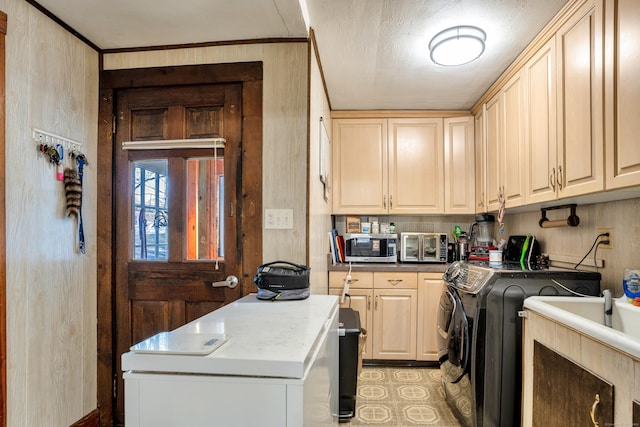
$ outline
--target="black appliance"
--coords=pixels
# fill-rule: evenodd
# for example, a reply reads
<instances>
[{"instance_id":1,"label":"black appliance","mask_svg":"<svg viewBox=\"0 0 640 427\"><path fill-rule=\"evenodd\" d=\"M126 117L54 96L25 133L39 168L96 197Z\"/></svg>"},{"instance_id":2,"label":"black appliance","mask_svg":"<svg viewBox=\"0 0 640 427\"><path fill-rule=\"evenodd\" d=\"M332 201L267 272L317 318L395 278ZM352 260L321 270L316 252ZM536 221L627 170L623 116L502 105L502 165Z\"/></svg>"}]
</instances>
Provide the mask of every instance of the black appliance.
<instances>
[{"instance_id":1,"label":"black appliance","mask_svg":"<svg viewBox=\"0 0 640 427\"><path fill-rule=\"evenodd\" d=\"M350 308L340 308L339 313L339 422L350 420L355 415L356 393L357 386L359 338L361 330L359 313Z\"/></svg>"},{"instance_id":2,"label":"black appliance","mask_svg":"<svg viewBox=\"0 0 640 427\"><path fill-rule=\"evenodd\" d=\"M600 294L600 273L554 268L524 268L520 263L512 264L507 263L500 269L463 262L453 262L442 277L446 283L439 303L437 324L438 340L438 353L443 386L447 402L463 426L483 427L516 426L521 424L522 352L522 320L519 316L525 298L534 295L573 295L569 290L585 295L596 296Z\"/></svg>"}]
</instances>

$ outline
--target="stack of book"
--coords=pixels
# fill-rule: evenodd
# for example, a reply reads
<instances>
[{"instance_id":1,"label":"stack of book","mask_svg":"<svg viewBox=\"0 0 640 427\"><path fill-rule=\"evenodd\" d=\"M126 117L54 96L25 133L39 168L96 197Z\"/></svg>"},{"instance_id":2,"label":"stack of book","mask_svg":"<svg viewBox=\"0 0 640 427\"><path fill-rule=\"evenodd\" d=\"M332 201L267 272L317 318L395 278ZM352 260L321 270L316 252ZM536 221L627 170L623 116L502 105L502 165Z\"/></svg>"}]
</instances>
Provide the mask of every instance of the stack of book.
<instances>
[{"instance_id":1,"label":"stack of book","mask_svg":"<svg viewBox=\"0 0 640 427\"><path fill-rule=\"evenodd\" d=\"M344 239L342 235L338 235L336 230L334 229L329 232L329 242L330 250L332 258L332 263L345 263L345 244Z\"/></svg>"}]
</instances>

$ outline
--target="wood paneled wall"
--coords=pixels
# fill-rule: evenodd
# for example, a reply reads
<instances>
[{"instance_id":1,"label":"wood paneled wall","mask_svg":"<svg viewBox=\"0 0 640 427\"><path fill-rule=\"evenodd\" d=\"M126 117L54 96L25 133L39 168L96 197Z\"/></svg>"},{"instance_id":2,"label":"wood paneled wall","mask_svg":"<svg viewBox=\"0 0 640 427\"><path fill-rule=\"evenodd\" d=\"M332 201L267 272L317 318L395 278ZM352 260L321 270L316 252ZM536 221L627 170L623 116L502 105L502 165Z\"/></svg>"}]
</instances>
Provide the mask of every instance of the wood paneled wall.
<instances>
[{"instance_id":1,"label":"wood paneled wall","mask_svg":"<svg viewBox=\"0 0 640 427\"><path fill-rule=\"evenodd\" d=\"M23 0L2 0L0 8L7 12L9 33L6 40L6 169L6 250L7 404L7 426L70 425L96 408L96 199L96 147L99 54ZM78 232L75 220L66 217L63 184L55 179L55 171L45 158L38 155L32 133L34 127L80 142L89 162L85 170L83 186L83 215L87 249L84 255L77 253Z\"/></svg>"}]
</instances>

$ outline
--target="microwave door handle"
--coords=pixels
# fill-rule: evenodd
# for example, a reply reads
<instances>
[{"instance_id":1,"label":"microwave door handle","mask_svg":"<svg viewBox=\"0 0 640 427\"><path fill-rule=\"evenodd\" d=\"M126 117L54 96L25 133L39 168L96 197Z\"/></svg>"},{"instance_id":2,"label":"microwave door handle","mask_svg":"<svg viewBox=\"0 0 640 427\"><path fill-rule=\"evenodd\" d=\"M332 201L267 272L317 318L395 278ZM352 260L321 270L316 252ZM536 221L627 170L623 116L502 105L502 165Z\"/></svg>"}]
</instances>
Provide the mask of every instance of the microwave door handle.
<instances>
[{"instance_id":1,"label":"microwave door handle","mask_svg":"<svg viewBox=\"0 0 640 427\"><path fill-rule=\"evenodd\" d=\"M418 261L423 261L424 259L424 237L423 235L419 235L418 238Z\"/></svg>"}]
</instances>

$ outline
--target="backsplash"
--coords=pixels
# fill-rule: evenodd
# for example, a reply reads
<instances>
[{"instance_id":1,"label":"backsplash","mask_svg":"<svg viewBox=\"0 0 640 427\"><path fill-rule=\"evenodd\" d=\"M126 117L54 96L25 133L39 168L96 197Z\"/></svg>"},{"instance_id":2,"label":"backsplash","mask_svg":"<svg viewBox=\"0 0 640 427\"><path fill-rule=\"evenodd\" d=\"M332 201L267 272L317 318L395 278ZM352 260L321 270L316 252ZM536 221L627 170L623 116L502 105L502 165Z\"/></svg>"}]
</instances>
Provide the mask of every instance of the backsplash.
<instances>
[{"instance_id":1,"label":"backsplash","mask_svg":"<svg viewBox=\"0 0 640 427\"><path fill-rule=\"evenodd\" d=\"M574 268L576 263L589 251L594 242L599 228L613 228L613 249L599 249L592 251L578 268L594 270L594 251L598 260L604 260L604 267L597 270L602 274L602 288L611 290L615 297L623 295L622 283L623 269L628 268L640 268L640 221L637 214L640 210L640 198L587 205L578 205L576 212L580 219L578 227L541 228L538 224L541 216L540 210L530 212L510 214L508 208L504 220L504 229L502 234L496 222L494 238L498 241L512 235L518 235L530 233L539 241L542 253L550 254L552 261L555 255L572 261L564 263L553 263L561 267ZM379 223L394 223L398 234L405 231L427 231L444 232L450 236L456 224L467 232L474 221L475 215L409 216L377 215ZM335 229L342 235L346 229L345 216L335 216ZM549 219L562 219L566 211L548 211ZM366 221L368 216L361 216L361 221Z\"/></svg>"}]
</instances>

